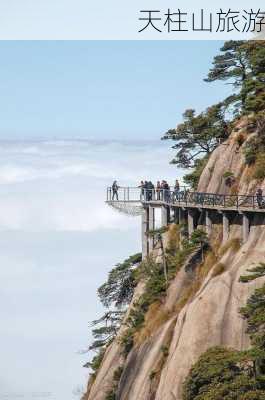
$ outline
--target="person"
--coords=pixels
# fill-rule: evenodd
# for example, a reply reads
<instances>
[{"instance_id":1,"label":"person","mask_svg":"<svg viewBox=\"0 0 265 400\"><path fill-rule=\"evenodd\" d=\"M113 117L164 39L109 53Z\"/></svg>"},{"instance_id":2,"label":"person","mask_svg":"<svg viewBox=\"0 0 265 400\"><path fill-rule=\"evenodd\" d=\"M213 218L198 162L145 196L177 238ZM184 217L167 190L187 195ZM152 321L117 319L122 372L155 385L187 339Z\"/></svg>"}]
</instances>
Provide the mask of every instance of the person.
<instances>
[{"instance_id":1,"label":"person","mask_svg":"<svg viewBox=\"0 0 265 400\"><path fill-rule=\"evenodd\" d=\"M144 196L144 201L147 201L148 199L148 183L145 179L143 188Z\"/></svg>"},{"instance_id":2,"label":"person","mask_svg":"<svg viewBox=\"0 0 265 400\"><path fill-rule=\"evenodd\" d=\"M119 187L116 180L115 180L112 185L112 201L114 201L115 196L116 198L117 202L119 200L118 195L118 191Z\"/></svg>"},{"instance_id":3,"label":"person","mask_svg":"<svg viewBox=\"0 0 265 400\"><path fill-rule=\"evenodd\" d=\"M179 195L180 187L178 179L176 179L174 188L174 192L175 200L178 200L179 199Z\"/></svg>"},{"instance_id":4,"label":"person","mask_svg":"<svg viewBox=\"0 0 265 400\"><path fill-rule=\"evenodd\" d=\"M148 194L147 192L147 197L148 201L151 201L153 196L154 186L152 182L150 180L147 184L147 187L148 191L147 189Z\"/></svg>"},{"instance_id":5,"label":"person","mask_svg":"<svg viewBox=\"0 0 265 400\"><path fill-rule=\"evenodd\" d=\"M165 182L163 179L161 182L161 196L160 196L162 201L164 201L165 197Z\"/></svg>"},{"instance_id":6,"label":"person","mask_svg":"<svg viewBox=\"0 0 265 400\"><path fill-rule=\"evenodd\" d=\"M163 190L164 188L164 201L169 202L170 198L170 188L167 182L168 181L164 181Z\"/></svg>"},{"instance_id":7,"label":"person","mask_svg":"<svg viewBox=\"0 0 265 400\"><path fill-rule=\"evenodd\" d=\"M157 199L157 200L161 200L161 185L160 181L157 181L156 187Z\"/></svg>"},{"instance_id":8,"label":"person","mask_svg":"<svg viewBox=\"0 0 265 400\"><path fill-rule=\"evenodd\" d=\"M143 179L138 187L141 188L141 196L140 196L142 200L144 198L145 186Z\"/></svg>"},{"instance_id":9,"label":"person","mask_svg":"<svg viewBox=\"0 0 265 400\"><path fill-rule=\"evenodd\" d=\"M258 188L256 192L256 197L259 208L262 208L263 206L263 192L261 188Z\"/></svg>"}]
</instances>

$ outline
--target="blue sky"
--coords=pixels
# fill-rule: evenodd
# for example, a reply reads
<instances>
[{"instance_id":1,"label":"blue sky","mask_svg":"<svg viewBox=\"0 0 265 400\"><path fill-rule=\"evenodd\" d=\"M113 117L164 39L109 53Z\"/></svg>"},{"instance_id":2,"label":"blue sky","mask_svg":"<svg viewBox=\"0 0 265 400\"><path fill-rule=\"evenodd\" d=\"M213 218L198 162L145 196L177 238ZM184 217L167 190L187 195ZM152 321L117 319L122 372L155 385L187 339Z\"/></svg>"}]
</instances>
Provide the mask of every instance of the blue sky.
<instances>
[{"instance_id":1,"label":"blue sky","mask_svg":"<svg viewBox=\"0 0 265 400\"><path fill-rule=\"evenodd\" d=\"M2 41L0 45L1 58L0 71L0 139L77 138L139 139L144 137L148 139L157 139L167 129L175 126L176 122L180 122L182 112L187 108L193 107L200 110L224 97L229 89L224 83L210 84L203 82L214 56L223 43L215 41L156 42L146 41L85 41L55 41L51 42L23 41L18 42Z\"/></svg>"}]
</instances>

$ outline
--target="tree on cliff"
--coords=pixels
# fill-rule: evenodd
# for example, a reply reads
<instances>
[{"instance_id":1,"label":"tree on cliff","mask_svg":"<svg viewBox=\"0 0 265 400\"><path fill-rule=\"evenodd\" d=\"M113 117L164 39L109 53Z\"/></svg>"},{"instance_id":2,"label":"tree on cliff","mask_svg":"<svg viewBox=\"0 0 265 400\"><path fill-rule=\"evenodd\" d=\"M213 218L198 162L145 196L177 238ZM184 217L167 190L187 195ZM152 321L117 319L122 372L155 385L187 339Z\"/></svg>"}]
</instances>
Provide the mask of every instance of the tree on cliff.
<instances>
[{"instance_id":1,"label":"tree on cliff","mask_svg":"<svg viewBox=\"0 0 265 400\"><path fill-rule=\"evenodd\" d=\"M89 325L92 330L92 335L94 339L87 351L96 351L97 353L94 357L91 362L86 363L83 367L90 368L91 372L95 375L100 367L104 354L105 350L116 336L121 324L125 312L124 307L129 304L132 298L136 284L135 274L135 270L143 258L141 253L137 253L117 265L109 272L108 279L98 290L98 294L101 302L107 309L103 316L96 320L92 321Z\"/></svg>"},{"instance_id":2,"label":"tree on cliff","mask_svg":"<svg viewBox=\"0 0 265 400\"><path fill-rule=\"evenodd\" d=\"M213 82L219 80L226 81L233 86L235 93L224 100L224 104L227 106L234 103L236 109L240 108L240 107L245 105L245 96L241 91L243 83L247 78L249 71L249 64L248 60L247 51L244 45L245 41L235 41L231 40L224 43L220 50L221 54L215 56L213 62L213 67L209 70L208 77L204 80L207 82Z\"/></svg>"},{"instance_id":3,"label":"tree on cliff","mask_svg":"<svg viewBox=\"0 0 265 400\"><path fill-rule=\"evenodd\" d=\"M229 132L229 128L224 116L224 109L222 104L217 104L207 109L206 111L196 115L195 110L191 109L185 111L183 115L184 122L178 125L176 129L170 129L161 139L166 140L170 139L176 143L171 147L177 151L175 158L170 162L180 167L187 168L192 168L196 166L196 161L206 155L208 155L215 149L222 139L227 137Z\"/></svg>"},{"instance_id":4,"label":"tree on cliff","mask_svg":"<svg viewBox=\"0 0 265 400\"><path fill-rule=\"evenodd\" d=\"M99 287L98 291L98 295L100 300L104 306L108 308L113 305L118 309L124 305L129 304L132 298L134 290L136 284L134 276L134 271L136 266L141 262L142 258L141 253L137 253L124 261L118 264L109 272L108 279L103 285Z\"/></svg>"},{"instance_id":5,"label":"tree on cliff","mask_svg":"<svg viewBox=\"0 0 265 400\"><path fill-rule=\"evenodd\" d=\"M210 70L205 81L210 82L221 80L233 85L234 93L223 101L223 105L228 106L232 105L235 113L250 113L248 112L263 110L265 106L265 82L264 78L265 70L265 50L264 41L231 41L224 42L224 44L220 50L222 53L214 57L213 66Z\"/></svg>"},{"instance_id":6,"label":"tree on cliff","mask_svg":"<svg viewBox=\"0 0 265 400\"><path fill-rule=\"evenodd\" d=\"M257 113L263 112L263 116L264 118L265 100L265 41L251 41L244 45L247 49L248 59L250 72L247 78L242 86L241 92L245 99L245 105L243 111L246 113L254 112Z\"/></svg>"}]
</instances>

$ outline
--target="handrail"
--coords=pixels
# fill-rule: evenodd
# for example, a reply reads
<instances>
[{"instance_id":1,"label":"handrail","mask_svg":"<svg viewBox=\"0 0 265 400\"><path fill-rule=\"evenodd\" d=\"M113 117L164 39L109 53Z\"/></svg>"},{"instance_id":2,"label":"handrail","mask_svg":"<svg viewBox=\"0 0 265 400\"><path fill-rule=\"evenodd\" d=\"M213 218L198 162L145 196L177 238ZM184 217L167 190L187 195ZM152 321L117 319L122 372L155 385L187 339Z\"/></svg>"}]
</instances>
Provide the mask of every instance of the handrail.
<instances>
[{"instance_id":1,"label":"handrail","mask_svg":"<svg viewBox=\"0 0 265 400\"><path fill-rule=\"evenodd\" d=\"M190 204L200 206L211 206L221 208L234 208L238 209L242 208L259 209L265 208L265 196L260 196L256 194L248 194L244 195L240 194L224 194L204 192L199 192L191 191L187 186L181 186L179 190L155 189L147 189L137 186L139 187L118 187L118 191L113 191L111 186L107 188L107 202L137 202L146 203L151 202L164 203L169 205L173 205L177 204L181 205L185 204L186 205Z\"/></svg>"}]
</instances>

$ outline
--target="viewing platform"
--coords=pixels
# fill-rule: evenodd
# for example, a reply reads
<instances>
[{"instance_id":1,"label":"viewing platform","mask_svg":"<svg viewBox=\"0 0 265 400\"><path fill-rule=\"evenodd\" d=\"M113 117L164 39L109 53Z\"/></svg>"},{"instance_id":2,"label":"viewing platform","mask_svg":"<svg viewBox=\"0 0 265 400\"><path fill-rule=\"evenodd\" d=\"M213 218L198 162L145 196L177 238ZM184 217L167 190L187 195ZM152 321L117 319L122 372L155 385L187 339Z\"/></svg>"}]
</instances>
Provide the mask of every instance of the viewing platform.
<instances>
[{"instance_id":1,"label":"viewing platform","mask_svg":"<svg viewBox=\"0 0 265 400\"><path fill-rule=\"evenodd\" d=\"M204 227L208 235L211 233L213 224L223 224L223 243L229 239L230 224L242 225L242 242L246 242L249 234L251 225L264 224L265 212L265 196L258 196L255 194L238 194L232 195L191 191L188 187L182 187L178 191L161 189L144 189L141 187L119 187L118 192L113 192L111 187L107 187L106 203L119 211L128 215L142 215L142 247L143 255L147 255L153 248L153 239L148 238L147 231L156 229L155 222L155 209L161 208L161 226L165 226L172 222L180 223L187 226L188 238L198 226Z\"/></svg>"}]
</instances>

